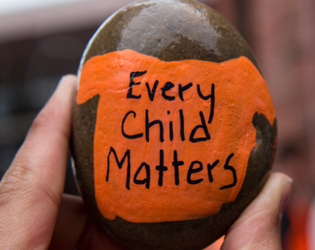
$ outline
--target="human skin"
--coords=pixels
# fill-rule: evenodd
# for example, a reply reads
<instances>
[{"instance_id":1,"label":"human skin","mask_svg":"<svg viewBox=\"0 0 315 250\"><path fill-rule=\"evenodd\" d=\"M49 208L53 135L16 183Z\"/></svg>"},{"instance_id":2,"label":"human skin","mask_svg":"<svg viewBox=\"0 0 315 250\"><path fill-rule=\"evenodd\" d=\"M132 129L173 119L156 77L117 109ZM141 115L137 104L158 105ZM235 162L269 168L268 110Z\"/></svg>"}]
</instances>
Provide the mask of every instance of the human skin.
<instances>
[{"instance_id":1,"label":"human skin","mask_svg":"<svg viewBox=\"0 0 315 250\"><path fill-rule=\"evenodd\" d=\"M71 128L71 108L76 80L76 76L65 76L61 80L54 94L33 122L24 142L0 183L0 249L105 249L126 249L114 240L91 220L86 212L82 198L63 194ZM292 185L292 179L281 173L272 173L262 191L257 197L245 210L228 231L221 249L281 249L280 228L281 217L289 197Z\"/></svg>"}]
</instances>

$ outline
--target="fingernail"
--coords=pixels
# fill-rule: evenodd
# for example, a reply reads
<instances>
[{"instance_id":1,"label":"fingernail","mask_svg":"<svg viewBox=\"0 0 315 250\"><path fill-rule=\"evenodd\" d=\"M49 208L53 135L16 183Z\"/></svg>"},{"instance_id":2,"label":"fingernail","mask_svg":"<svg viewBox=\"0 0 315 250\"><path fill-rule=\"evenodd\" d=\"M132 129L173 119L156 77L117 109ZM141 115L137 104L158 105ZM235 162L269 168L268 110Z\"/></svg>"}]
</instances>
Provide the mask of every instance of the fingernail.
<instances>
[{"instance_id":1,"label":"fingernail","mask_svg":"<svg viewBox=\"0 0 315 250\"><path fill-rule=\"evenodd\" d=\"M279 213L281 219L287 205L291 194L292 188L293 179L289 178L284 182L284 186L282 194L279 209Z\"/></svg>"}]
</instances>

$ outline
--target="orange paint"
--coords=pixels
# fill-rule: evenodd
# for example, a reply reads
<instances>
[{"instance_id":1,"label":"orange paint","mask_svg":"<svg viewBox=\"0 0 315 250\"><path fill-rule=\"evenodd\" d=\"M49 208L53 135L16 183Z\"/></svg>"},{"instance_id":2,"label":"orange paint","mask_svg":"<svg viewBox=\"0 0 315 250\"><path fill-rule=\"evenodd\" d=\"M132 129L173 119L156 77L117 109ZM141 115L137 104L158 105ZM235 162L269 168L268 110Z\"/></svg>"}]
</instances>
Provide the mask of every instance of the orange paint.
<instances>
[{"instance_id":1,"label":"orange paint","mask_svg":"<svg viewBox=\"0 0 315 250\"><path fill-rule=\"evenodd\" d=\"M97 113L94 147L94 162L95 196L99 209L105 218L112 220L117 216L131 222L156 222L189 220L207 217L220 211L222 205L235 200L242 186L250 153L256 145L256 130L251 123L255 112L264 114L272 125L275 119L275 112L269 92L264 80L252 63L247 58L242 57L221 63L193 60L167 62L129 50L124 50L93 57L85 63L82 69L78 88L77 103L82 104L96 95L100 95Z\"/></svg>"}]
</instances>

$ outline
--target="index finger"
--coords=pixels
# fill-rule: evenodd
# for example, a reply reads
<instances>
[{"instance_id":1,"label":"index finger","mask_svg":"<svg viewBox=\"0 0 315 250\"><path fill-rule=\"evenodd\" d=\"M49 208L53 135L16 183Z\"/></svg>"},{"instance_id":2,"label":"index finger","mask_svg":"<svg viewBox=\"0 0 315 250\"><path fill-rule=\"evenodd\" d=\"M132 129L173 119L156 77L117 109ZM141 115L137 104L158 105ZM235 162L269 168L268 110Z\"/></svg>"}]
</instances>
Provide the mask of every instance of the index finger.
<instances>
[{"instance_id":1,"label":"index finger","mask_svg":"<svg viewBox=\"0 0 315 250\"><path fill-rule=\"evenodd\" d=\"M47 248L49 244L57 214L60 201L64 186L70 134L71 126L71 106L76 77L72 76L67 76L62 78L56 91L34 121L22 146L18 152L10 167L0 183L0 248L9 249L34 249L38 247Z\"/></svg>"}]
</instances>

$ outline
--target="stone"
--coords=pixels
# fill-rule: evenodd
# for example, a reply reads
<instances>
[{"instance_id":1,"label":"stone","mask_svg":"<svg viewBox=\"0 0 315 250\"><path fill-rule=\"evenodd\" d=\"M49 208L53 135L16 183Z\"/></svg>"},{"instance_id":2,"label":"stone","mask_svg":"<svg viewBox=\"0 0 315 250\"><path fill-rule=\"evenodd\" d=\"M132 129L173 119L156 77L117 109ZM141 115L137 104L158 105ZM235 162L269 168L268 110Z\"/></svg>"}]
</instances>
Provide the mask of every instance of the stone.
<instances>
[{"instance_id":1,"label":"stone","mask_svg":"<svg viewBox=\"0 0 315 250\"><path fill-rule=\"evenodd\" d=\"M161 0L157 1L138 1L119 10L104 22L92 38L83 54L78 74L79 78L77 94L73 102L73 129L71 147L76 180L88 211L107 232L124 245L134 249L203 249L222 236L260 191L268 178L275 156L277 136L276 117L271 98L251 50L236 29L221 15L204 4L189 0Z\"/></svg>"}]
</instances>

